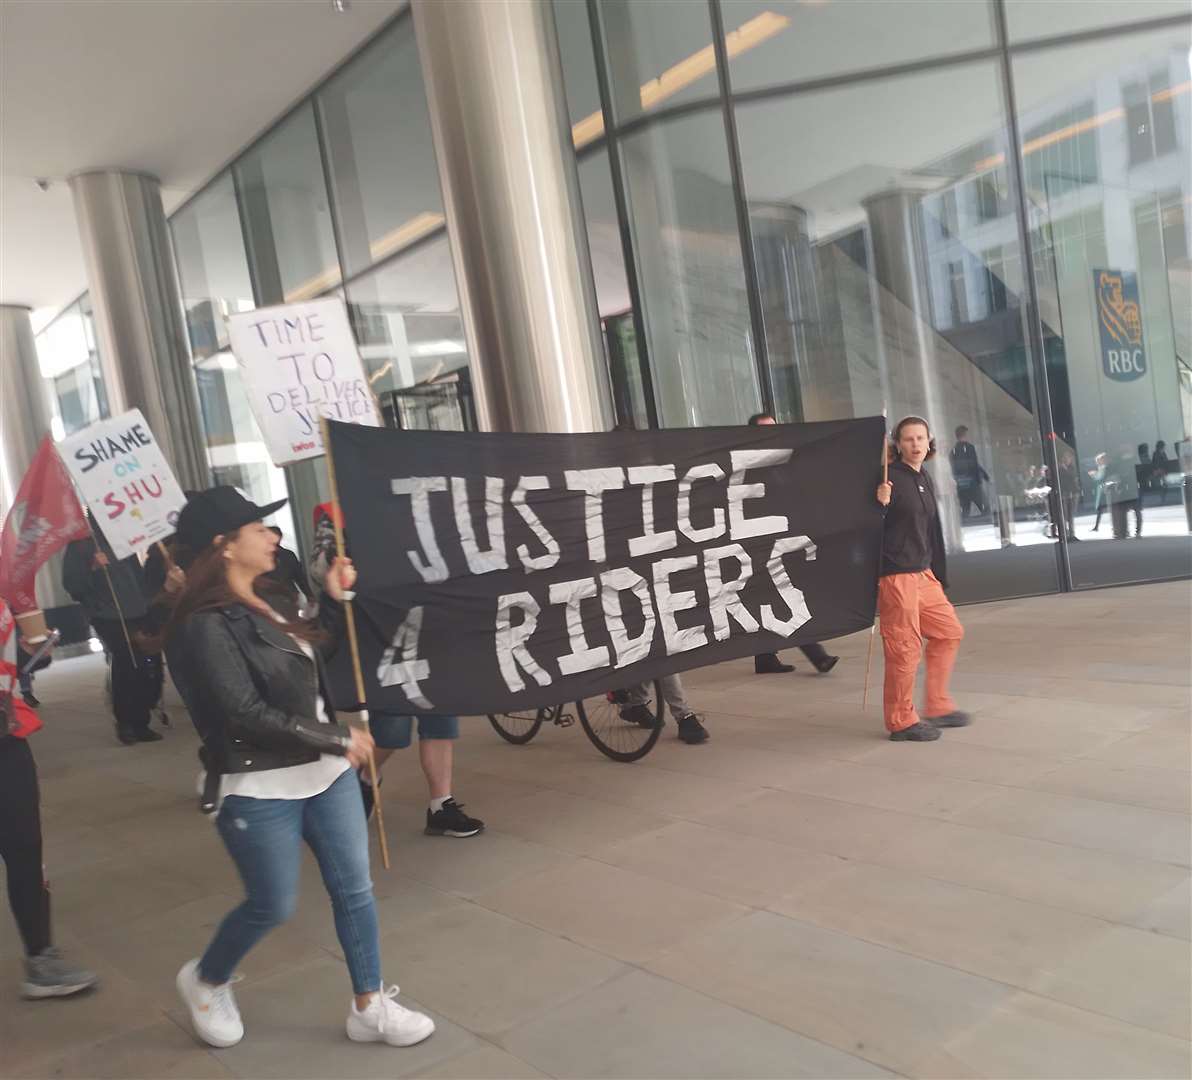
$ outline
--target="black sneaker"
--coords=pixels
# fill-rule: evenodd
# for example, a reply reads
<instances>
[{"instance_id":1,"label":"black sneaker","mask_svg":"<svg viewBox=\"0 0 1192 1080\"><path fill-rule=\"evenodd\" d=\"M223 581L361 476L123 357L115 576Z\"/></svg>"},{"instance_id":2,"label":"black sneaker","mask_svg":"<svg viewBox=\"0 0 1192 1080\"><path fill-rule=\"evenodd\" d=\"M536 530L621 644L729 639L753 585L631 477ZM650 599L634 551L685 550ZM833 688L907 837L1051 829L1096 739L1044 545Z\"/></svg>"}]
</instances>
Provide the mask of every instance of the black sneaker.
<instances>
[{"instance_id":1,"label":"black sneaker","mask_svg":"<svg viewBox=\"0 0 1192 1080\"><path fill-rule=\"evenodd\" d=\"M706 742L709 738L709 734L695 714L689 713L677 720L678 731L678 739L690 745L696 745Z\"/></svg>"},{"instance_id":2,"label":"black sneaker","mask_svg":"<svg viewBox=\"0 0 1192 1080\"><path fill-rule=\"evenodd\" d=\"M453 798L448 798L439 811L427 811L426 835L464 838L479 834L485 827L483 822L464 814L462 804L457 804Z\"/></svg>"},{"instance_id":3,"label":"black sneaker","mask_svg":"<svg viewBox=\"0 0 1192 1080\"><path fill-rule=\"evenodd\" d=\"M32 691L26 691L22 693L22 698L25 704L31 708L38 708L42 704Z\"/></svg>"},{"instance_id":4,"label":"black sneaker","mask_svg":"<svg viewBox=\"0 0 1192 1080\"><path fill-rule=\"evenodd\" d=\"M969 725L972 719L971 715L962 711L955 711L938 717L927 718L927 722L937 728L956 728Z\"/></svg>"},{"instance_id":5,"label":"black sneaker","mask_svg":"<svg viewBox=\"0 0 1192 1080\"><path fill-rule=\"evenodd\" d=\"M836 665L840 658L837 656L826 656L821 659L816 661L814 665L819 673L826 674L830 672Z\"/></svg>"},{"instance_id":6,"label":"black sneaker","mask_svg":"<svg viewBox=\"0 0 1192 1080\"><path fill-rule=\"evenodd\" d=\"M648 706L644 704L632 704L622 708L620 712L621 720L651 729L659 725L659 720Z\"/></svg>"},{"instance_id":7,"label":"black sneaker","mask_svg":"<svg viewBox=\"0 0 1192 1080\"><path fill-rule=\"evenodd\" d=\"M755 655L755 674L791 673L795 670L794 665L782 662L775 653Z\"/></svg>"},{"instance_id":8,"label":"black sneaker","mask_svg":"<svg viewBox=\"0 0 1192 1080\"><path fill-rule=\"evenodd\" d=\"M120 743L124 745L134 745L138 740L137 734L132 730L116 725L116 735Z\"/></svg>"},{"instance_id":9,"label":"black sneaker","mask_svg":"<svg viewBox=\"0 0 1192 1080\"><path fill-rule=\"evenodd\" d=\"M159 732L147 728L134 733L134 741L143 743L159 741L163 740L163 735Z\"/></svg>"},{"instance_id":10,"label":"black sneaker","mask_svg":"<svg viewBox=\"0 0 1192 1080\"><path fill-rule=\"evenodd\" d=\"M890 733L889 737L890 741L910 741L925 742L940 739L940 731L930 722L921 720L912 726Z\"/></svg>"}]
</instances>

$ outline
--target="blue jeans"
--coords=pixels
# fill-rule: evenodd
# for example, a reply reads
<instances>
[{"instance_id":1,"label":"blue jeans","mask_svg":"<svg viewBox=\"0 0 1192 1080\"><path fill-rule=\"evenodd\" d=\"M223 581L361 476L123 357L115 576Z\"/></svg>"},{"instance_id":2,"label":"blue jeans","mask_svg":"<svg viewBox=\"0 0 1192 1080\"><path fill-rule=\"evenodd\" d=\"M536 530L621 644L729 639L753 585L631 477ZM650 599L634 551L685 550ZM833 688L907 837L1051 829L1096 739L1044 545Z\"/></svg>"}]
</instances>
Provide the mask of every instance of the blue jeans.
<instances>
[{"instance_id":1,"label":"blue jeans","mask_svg":"<svg viewBox=\"0 0 1192 1080\"><path fill-rule=\"evenodd\" d=\"M347 962L354 992L361 995L381 988L379 933L369 865L367 829L356 772L347 769L326 791L307 799L259 799L232 795L225 799L216 824L243 881L247 895L245 901L225 917L201 959L198 972L205 982L219 985L229 980L239 962L269 931L292 917L297 903L303 839L315 854L332 906L337 934Z\"/></svg>"}]
</instances>

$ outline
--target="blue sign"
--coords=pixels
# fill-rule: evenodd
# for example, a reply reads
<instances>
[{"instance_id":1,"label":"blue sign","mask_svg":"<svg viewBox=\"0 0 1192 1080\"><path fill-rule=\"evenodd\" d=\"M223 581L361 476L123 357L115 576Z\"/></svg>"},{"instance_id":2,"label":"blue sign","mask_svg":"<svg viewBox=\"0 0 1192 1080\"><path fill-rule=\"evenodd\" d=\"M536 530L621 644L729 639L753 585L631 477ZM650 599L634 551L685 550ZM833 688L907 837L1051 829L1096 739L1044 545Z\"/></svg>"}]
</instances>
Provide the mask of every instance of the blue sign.
<instances>
[{"instance_id":1,"label":"blue sign","mask_svg":"<svg viewBox=\"0 0 1192 1080\"><path fill-rule=\"evenodd\" d=\"M1114 381L1127 382L1135 380L1146 374L1146 356L1143 339L1137 276L1134 272L1094 269L1093 273L1103 370L1106 377Z\"/></svg>"}]
</instances>

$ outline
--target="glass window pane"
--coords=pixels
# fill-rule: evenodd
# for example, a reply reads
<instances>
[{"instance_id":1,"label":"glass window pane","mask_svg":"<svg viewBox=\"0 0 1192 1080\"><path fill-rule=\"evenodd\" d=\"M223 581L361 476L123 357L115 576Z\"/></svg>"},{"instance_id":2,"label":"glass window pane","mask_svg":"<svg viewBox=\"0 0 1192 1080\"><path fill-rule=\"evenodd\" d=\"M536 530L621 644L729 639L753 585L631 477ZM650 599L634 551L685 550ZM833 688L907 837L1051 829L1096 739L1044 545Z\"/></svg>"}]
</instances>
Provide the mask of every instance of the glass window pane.
<instances>
[{"instance_id":1,"label":"glass window pane","mask_svg":"<svg viewBox=\"0 0 1192 1080\"><path fill-rule=\"evenodd\" d=\"M1063 445L1059 478L1066 523L1080 542L1069 547L1075 585L1086 586L1187 575L1192 554L1183 480L1192 469L1192 299L1188 255L1188 210L1192 197L1188 144L1192 123L1188 27L1128 36L1019 55L1013 66L1032 219L1035 266L1056 428ZM1112 543L1130 537L1130 545Z\"/></svg>"},{"instance_id":2,"label":"glass window pane","mask_svg":"<svg viewBox=\"0 0 1192 1080\"><path fill-rule=\"evenodd\" d=\"M70 435L110 415L97 344L89 294L85 295L58 315L35 339L40 371L53 384L55 416L61 428L55 432L59 438Z\"/></svg>"},{"instance_id":3,"label":"glass window pane","mask_svg":"<svg viewBox=\"0 0 1192 1080\"><path fill-rule=\"evenodd\" d=\"M719 96L719 89L707 0L667 0L642 4L636 0L601 0L600 13L616 120L619 125L639 115L700 99Z\"/></svg>"},{"instance_id":4,"label":"glass window pane","mask_svg":"<svg viewBox=\"0 0 1192 1080\"><path fill-rule=\"evenodd\" d=\"M661 425L669 427L743 423L761 406L737 220L729 169L722 112L717 109L653 124L623 139L621 149L650 359Z\"/></svg>"},{"instance_id":5,"label":"glass window pane","mask_svg":"<svg viewBox=\"0 0 1192 1080\"><path fill-rule=\"evenodd\" d=\"M272 463L251 411L228 339L226 317L232 313L251 310L255 307L231 175L225 172L173 217L170 223L208 458L214 483L238 486L257 504L288 497L284 473ZM288 506L274 517L287 536L293 536L293 520Z\"/></svg>"},{"instance_id":6,"label":"glass window pane","mask_svg":"<svg viewBox=\"0 0 1192 1080\"><path fill-rule=\"evenodd\" d=\"M843 3L809 3L805 0L721 0L733 90L739 91L828 76L994 46L995 40L992 6L987 0L849 0Z\"/></svg>"},{"instance_id":7,"label":"glass window pane","mask_svg":"<svg viewBox=\"0 0 1192 1080\"><path fill-rule=\"evenodd\" d=\"M441 237L347 284L349 308L361 353L388 424L409 429L476 430L468 364L468 356L450 251L446 237Z\"/></svg>"},{"instance_id":8,"label":"glass window pane","mask_svg":"<svg viewBox=\"0 0 1192 1080\"><path fill-rule=\"evenodd\" d=\"M331 289L341 281L312 106L307 102L234 165L249 246L247 253L261 304L310 299Z\"/></svg>"},{"instance_id":9,"label":"glass window pane","mask_svg":"<svg viewBox=\"0 0 1192 1080\"><path fill-rule=\"evenodd\" d=\"M969 600L1057 589L1053 528L1049 528L1038 412L1023 325L1023 273L1017 221L1005 159L1008 144L998 65L985 62L740 106L736 113L778 418L816 420L879 414L887 406L892 423L908 413L928 418L941 453L930 467L939 490L955 598Z\"/></svg>"},{"instance_id":10,"label":"glass window pane","mask_svg":"<svg viewBox=\"0 0 1192 1080\"><path fill-rule=\"evenodd\" d=\"M443 227L442 198L412 20L404 19L361 54L318 95L344 262L349 273L357 273L411 245Z\"/></svg>"},{"instance_id":11,"label":"glass window pane","mask_svg":"<svg viewBox=\"0 0 1192 1080\"><path fill-rule=\"evenodd\" d=\"M570 122L575 149L579 150L603 135L604 127L589 18L586 0L554 0L553 4Z\"/></svg>"},{"instance_id":12,"label":"glass window pane","mask_svg":"<svg viewBox=\"0 0 1192 1080\"><path fill-rule=\"evenodd\" d=\"M1126 3L1116 0L1006 0L1007 30L1011 42L1036 38L1043 38L1119 25L1154 18L1189 14L1187 0L1130 0Z\"/></svg>"}]
</instances>

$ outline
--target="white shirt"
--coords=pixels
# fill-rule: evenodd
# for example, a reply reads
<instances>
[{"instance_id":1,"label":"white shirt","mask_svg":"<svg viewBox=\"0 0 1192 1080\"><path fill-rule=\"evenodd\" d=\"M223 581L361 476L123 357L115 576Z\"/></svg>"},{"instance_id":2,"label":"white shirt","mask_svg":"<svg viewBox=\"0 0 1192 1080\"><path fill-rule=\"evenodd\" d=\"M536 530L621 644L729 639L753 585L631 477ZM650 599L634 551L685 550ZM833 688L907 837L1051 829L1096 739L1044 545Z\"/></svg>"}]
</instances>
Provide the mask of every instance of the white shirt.
<instances>
[{"instance_id":1,"label":"white shirt","mask_svg":"<svg viewBox=\"0 0 1192 1080\"><path fill-rule=\"evenodd\" d=\"M314 762L272 769L222 775L219 795L220 801L230 795L262 799L301 799L313 797L328 789L341 775L351 767L345 756L324 753ZM319 723L330 723L321 694L316 691L316 718ZM308 643L292 638L305 655L314 663L313 649ZM200 791L205 775L200 775ZM274 613L274 617L281 621L281 617Z\"/></svg>"}]
</instances>

